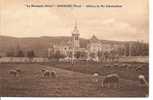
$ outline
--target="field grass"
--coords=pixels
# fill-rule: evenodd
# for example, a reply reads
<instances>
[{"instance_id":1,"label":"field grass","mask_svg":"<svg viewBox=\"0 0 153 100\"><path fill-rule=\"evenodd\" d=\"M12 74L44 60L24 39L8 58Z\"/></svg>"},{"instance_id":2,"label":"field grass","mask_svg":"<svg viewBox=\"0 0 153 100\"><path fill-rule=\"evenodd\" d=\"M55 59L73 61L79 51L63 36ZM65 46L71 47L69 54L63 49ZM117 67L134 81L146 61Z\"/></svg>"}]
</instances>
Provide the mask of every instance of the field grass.
<instances>
[{"instance_id":1,"label":"field grass","mask_svg":"<svg viewBox=\"0 0 153 100\"><path fill-rule=\"evenodd\" d=\"M73 65L68 63L60 63L54 62L56 63L45 64L43 65L47 65L49 66L58 68L63 69L69 70L71 71L83 73L88 74L92 74L96 72L97 72L101 75L104 76L109 74L116 73L118 74L123 78L131 80L136 80L138 77L138 75L143 74L147 79L148 81L149 77L149 64L147 63L138 63L134 62L128 63L114 63L116 62L112 63L77 63ZM140 66L143 66L141 71L136 71L136 68ZM126 67L120 66L124 64L128 65L128 70ZM114 66L117 65L116 67Z\"/></svg>"},{"instance_id":2,"label":"field grass","mask_svg":"<svg viewBox=\"0 0 153 100\"><path fill-rule=\"evenodd\" d=\"M127 96L134 97L144 97L148 92L148 88L140 87L138 85L137 75L142 74L144 74L148 79L148 64L140 63L135 63L129 64L134 67L133 68L129 69L127 69L119 67L109 67L111 68L103 67L107 64L98 64L81 63L73 65L66 63L51 63L47 64L0 64L0 95L3 96L33 96L31 97L40 96L65 96L63 97L72 96L78 97L82 96L89 97L129 97ZM92 75L95 71L96 72L100 73L99 79L102 80L105 75L113 73L117 73L121 76L120 83L120 88L114 89L116 88L102 88L100 87L101 83L99 82L95 82L93 79ZM57 78L48 77L50 78L44 78L41 72L41 69L46 69L50 71L56 71ZM14 77L9 74L9 70L16 69L16 68L21 69L21 74L16 77ZM147 67L141 72L135 72L135 66L137 66L138 65L143 65Z\"/></svg>"}]
</instances>

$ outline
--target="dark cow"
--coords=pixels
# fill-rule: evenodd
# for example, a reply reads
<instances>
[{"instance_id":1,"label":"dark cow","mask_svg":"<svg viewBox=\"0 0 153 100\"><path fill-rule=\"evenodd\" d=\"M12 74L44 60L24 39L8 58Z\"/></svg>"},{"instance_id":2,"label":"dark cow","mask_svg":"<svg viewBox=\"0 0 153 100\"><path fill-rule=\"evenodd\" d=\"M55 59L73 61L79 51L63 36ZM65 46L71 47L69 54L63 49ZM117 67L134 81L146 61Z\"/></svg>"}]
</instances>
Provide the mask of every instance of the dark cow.
<instances>
[{"instance_id":1,"label":"dark cow","mask_svg":"<svg viewBox=\"0 0 153 100\"><path fill-rule=\"evenodd\" d=\"M45 72L46 70L45 69L41 69L41 72Z\"/></svg>"},{"instance_id":2,"label":"dark cow","mask_svg":"<svg viewBox=\"0 0 153 100\"><path fill-rule=\"evenodd\" d=\"M10 69L9 74L16 77L17 75L17 71L15 70L11 70Z\"/></svg>"},{"instance_id":3,"label":"dark cow","mask_svg":"<svg viewBox=\"0 0 153 100\"><path fill-rule=\"evenodd\" d=\"M49 77L50 76L50 72L46 70L46 72L45 70L43 75L45 76L43 77Z\"/></svg>"},{"instance_id":4,"label":"dark cow","mask_svg":"<svg viewBox=\"0 0 153 100\"><path fill-rule=\"evenodd\" d=\"M56 77L56 72L55 71L51 71L51 72L48 70L42 69L41 72L42 72L44 77L50 77L50 76L54 78Z\"/></svg>"},{"instance_id":5,"label":"dark cow","mask_svg":"<svg viewBox=\"0 0 153 100\"><path fill-rule=\"evenodd\" d=\"M17 72L20 73L21 73L21 70L20 69L16 69Z\"/></svg>"},{"instance_id":6,"label":"dark cow","mask_svg":"<svg viewBox=\"0 0 153 100\"><path fill-rule=\"evenodd\" d=\"M56 76L56 72L54 71L53 72L52 70L51 75L54 79Z\"/></svg>"},{"instance_id":7,"label":"dark cow","mask_svg":"<svg viewBox=\"0 0 153 100\"><path fill-rule=\"evenodd\" d=\"M139 72L139 71L143 71L143 66L138 66L135 70Z\"/></svg>"},{"instance_id":8,"label":"dark cow","mask_svg":"<svg viewBox=\"0 0 153 100\"><path fill-rule=\"evenodd\" d=\"M107 75L104 79L102 83L102 87L109 87L107 88L114 87L119 87L119 76L116 74L109 74L111 75Z\"/></svg>"},{"instance_id":9,"label":"dark cow","mask_svg":"<svg viewBox=\"0 0 153 100\"><path fill-rule=\"evenodd\" d=\"M138 78L140 83L139 86L147 86L148 87L149 86L147 80L146 80L144 75L139 75Z\"/></svg>"}]
</instances>

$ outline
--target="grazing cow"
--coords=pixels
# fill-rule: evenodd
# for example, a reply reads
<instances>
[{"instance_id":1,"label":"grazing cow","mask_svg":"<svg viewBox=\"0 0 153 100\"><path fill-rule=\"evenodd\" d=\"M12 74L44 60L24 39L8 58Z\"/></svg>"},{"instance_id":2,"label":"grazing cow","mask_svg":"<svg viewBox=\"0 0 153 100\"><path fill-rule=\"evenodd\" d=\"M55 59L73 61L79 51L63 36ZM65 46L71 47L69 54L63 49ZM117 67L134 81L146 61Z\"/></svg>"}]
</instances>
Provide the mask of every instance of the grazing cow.
<instances>
[{"instance_id":1,"label":"grazing cow","mask_svg":"<svg viewBox=\"0 0 153 100\"><path fill-rule=\"evenodd\" d=\"M142 67L144 66L140 66L135 69L137 71L143 71Z\"/></svg>"},{"instance_id":2,"label":"grazing cow","mask_svg":"<svg viewBox=\"0 0 153 100\"><path fill-rule=\"evenodd\" d=\"M112 74L108 75L104 78L102 83L102 87L109 87L107 88L114 87L118 87L119 85L119 76L116 74Z\"/></svg>"},{"instance_id":3,"label":"grazing cow","mask_svg":"<svg viewBox=\"0 0 153 100\"><path fill-rule=\"evenodd\" d=\"M43 77L49 77L50 76L50 72L46 70L46 72L45 70L43 75L45 76Z\"/></svg>"},{"instance_id":4,"label":"grazing cow","mask_svg":"<svg viewBox=\"0 0 153 100\"><path fill-rule=\"evenodd\" d=\"M96 77L100 75L98 73L94 73L93 76Z\"/></svg>"},{"instance_id":5,"label":"grazing cow","mask_svg":"<svg viewBox=\"0 0 153 100\"><path fill-rule=\"evenodd\" d=\"M41 72L45 72L46 70L45 69L41 69Z\"/></svg>"},{"instance_id":6,"label":"grazing cow","mask_svg":"<svg viewBox=\"0 0 153 100\"><path fill-rule=\"evenodd\" d=\"M95 82L98 82L98 78L99 74L97 73L95 73L91 76L93 76Z\"/></svg>"},{"instance_id":7,"label":"grazing cow","mask_svg":"<svg viewBox=\"0 0 153 100\"><path fill-rule=\"evenodd\" d=\"M118 64L114 64L114 67L118 67Z\"/></svg>"},{"instance_id":8,"label":"grazing cow","mask_svg":"<svg viewBox=\"0 0 153 100\"><path fill-rule=\"evenodd\" d=\"M56 72L55 71L51 71L51 72L47 70L43 69L40 71L42 72L44 77L49 77L50 76L54 78L56 77Z\"/></svg>"},{"instance_id":9,"label":"grazing cow","mask_svg":"<svg viewBox=\"0 0 153 100\"><path fill-rule=\"evenodd\" d=\"M53 72L52 70L51 75L54 79L56 76L56 72L54 71Z\"/></svg>"},{"instance_id":10,"label":"grazing cow","mask_svg":"<svg viewBox=\"0 0 153 100\"><path fill-rule=\"evenodd\" d=\"M147 81L144 76L145 75L139 75L138 78L140 83L139 86L147 86L148 87L149 86Z\"/></svg>"},{"instance_id":11,"label":"grazing cow","mask_svg":"<svg viewBox=\"0 0 153 100\"><path fill-rule=\"evenodd\" d=\"M9 74L15 76L16 78L17 74L17 71L15 70L11 70L10 69Z\"/></svg>"},{"instance_id":12,"label":"grazing cow","mask_svg":"<svg viewBox=\"0 0 153 100\"><path fill-rule=\"evenodd\" d=\"M131 65L127 64L126 63L125 67L127 70L131 69Z\"/></svg>"},{"instance_id":13,"label":"grazing cow","mask_svg":"<svg viewBox=\"0 0 153 100\"><path fill-rule=\"evenodd\" d=\"M16 69L17 72L20 73L21 73L21 70L20 69Z\"/></svg>"},{"instance_id":14,"label":"grazing cow","mask_svg":"<svg viewBox=\"0 0 153 100\"><path fill-rule=\"evenodd\" d=\"M128 69L128 64L122 64L121 67L127 69Z\"/></svg>"}]
</instances>

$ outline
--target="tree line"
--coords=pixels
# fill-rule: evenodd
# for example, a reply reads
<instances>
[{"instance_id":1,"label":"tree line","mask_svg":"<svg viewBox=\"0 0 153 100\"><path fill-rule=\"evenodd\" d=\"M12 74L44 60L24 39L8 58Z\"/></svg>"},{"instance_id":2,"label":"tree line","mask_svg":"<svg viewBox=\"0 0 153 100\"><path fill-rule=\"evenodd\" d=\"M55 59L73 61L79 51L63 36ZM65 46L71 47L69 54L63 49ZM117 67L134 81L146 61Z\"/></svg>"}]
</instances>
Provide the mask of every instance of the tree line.
<instances>
[{"instance_id":1,"label":"tree line","mask_svg":"<svg viewBox=\"0 0 153 100\"><path fill-rule=\"evenodd\" d=\"M148 43L136 42L134 43L129 43L125 45L125 55L128 56L149 56L149 44Z\"/></svg>"},{"instance_id":2,"label":"tree line","mask_svg":"<svg viewBox=\"0 0 153 100\"><path fill-rule=\"evenodd\" d=\"M102 60L113 59L117 59L121 56L148 56L149 54L149 44L147 43L138 42L134 42L132 43L126 43L124 48L122 47L120 47L111 51L99 51L96 53L90 53L88 54L87 52L83 51L77 51L74 53L74 57L78 59L81 58L85 58L89 57L93 58L97 57L101 59ZM31 50L25 51L18 49L20 50L16 50L16 52L12 51L7 52L6 55L8 57L36 57L36 55L34 51L35 50ZM72 58L73 55L72 52L67 52L67 54L65 55L58 50L56 52L52 52L50 56L49 57L49 58L54 59L58 59L68 57Z\"/></svg>"},{"instance_id":3,"label":"tree line","mask_svg":"<svg viewBox=\"0 0 153 100\"><path fill-rule=\"evenodd\" d=\"M131 43L127 43L123 46L125 47L119 47L116 49L114 49L110 51L99 51L95 53L93 52L89 52L89 55L87 52L81 51L75 51L74 57L78 59L81 58L88 58L86 57L94 58L98 57L100 59L98 60L105 61L111 61L109 60L113 61L119 59L119 57L126 56L148 56L149 54L149 44L147 43L137 42L133 42ZM49 58L58 59L68 57L72 58L72 52L67 52L67 54L66 55L62 54L58 49L57 51L51 54Z\"/></svg>"},{"instance_id":4,"label":"tree line","mask_svg":"<svg viewBox=\"0 0 153 100\"><path fill-rule=\"evenodd\" d=\"M12 51L7 52L6 55L8 57L27 57L32 58L36 56L34 51L32 50L26 51L26 52L22 50L17 50L16 52Z\"/></svg>"}]
</instances>

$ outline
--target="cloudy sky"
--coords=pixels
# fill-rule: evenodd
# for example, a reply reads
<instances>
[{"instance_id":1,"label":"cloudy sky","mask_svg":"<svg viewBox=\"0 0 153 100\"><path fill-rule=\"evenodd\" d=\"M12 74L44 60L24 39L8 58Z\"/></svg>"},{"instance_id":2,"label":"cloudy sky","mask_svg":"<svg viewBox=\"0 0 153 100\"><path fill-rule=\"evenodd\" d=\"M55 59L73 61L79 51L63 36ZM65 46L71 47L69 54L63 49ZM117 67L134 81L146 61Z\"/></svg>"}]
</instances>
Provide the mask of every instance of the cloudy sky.
<instances>
[{"instance_id":1,"label":"cloudy sky","mask_svg":"<svg viewBox=\"0 0 153 100\"><path fill-rule=\"evenodd\" d=\"M118 40L139 40L148 41L148 19L148 0L0 0L0 35L3 35L19 37L28 37L51 36L71 36L71 33L73 29L75 21L77 20L78 26L80 32L80 36L83 38L90 38L93 34L96 35L99 39ZM80 4L84 6L88 4L97 5L97 4L104 5L108 4L115 5L122 5L122 7L116 8L85 8L87 7L78 8L68 7L70 8L44 7L36 7L28 8L24 5L31 4L38 5L43 4L43 5L47 4L50 5L55 4L53 5L62 4Z\"/></svg>"}]
</instances>

